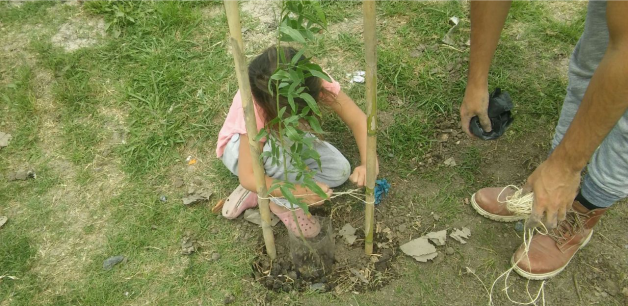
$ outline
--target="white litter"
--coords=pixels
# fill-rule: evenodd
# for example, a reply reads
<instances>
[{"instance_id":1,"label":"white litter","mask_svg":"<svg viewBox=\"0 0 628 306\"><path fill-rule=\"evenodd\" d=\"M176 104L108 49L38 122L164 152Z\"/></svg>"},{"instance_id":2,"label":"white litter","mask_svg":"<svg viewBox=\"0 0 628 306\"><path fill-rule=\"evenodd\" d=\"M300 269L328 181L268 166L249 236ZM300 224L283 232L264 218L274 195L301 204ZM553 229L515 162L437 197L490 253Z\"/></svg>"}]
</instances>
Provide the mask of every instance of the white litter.
<instances>
[{"instance_id":1,"label":"white litter","mask_svg":"<svg viewBox=\"0 0 628 306\"><path fill-rule=\"evenodd\" d=\"M466 244L466 239L469 239L471 232L469 228L465 227L464 226L461 230L459 229L454 229L450 235L450 237L459 242L462 244Z\"/></svg>"},{"instance_id":2,"label":"white litter","mask_svg":"<svg viewBox=\"0 0 628 306\"><path fill-rule=\"evenodd\" d=\"M351 79L350 82L351 83L364 83L365 81L365 71L355 71L355 72L348 74L347 73L347 77Z\"/></svg>"},{"instance_id":3,"label":"white litter","mask_svg":"<svg viewBox=\"0 0 628 306\"><path fill-rule=\"evenodd\" d=\"M428 239L424 237L420 237L409 242L399 247L406 254L413 257L416 260L420 262L426 262L429 260L433 260L438 254L435 247L429 243Z\"/></svg>"},{"instance_id":4,"label":"white litter","mask_svg":"<svg viewBox=\"0 0 628 306\"><path fill-rule=\"evenodd\" d=\"M339 232L339 236L340 235L344 238L346 243L350 245L354 243L357 238L355 234L356 230L351 224L347 223L343 227Z\"/></svg>"},{"instance_id":5,"label":"white litter","mask_svg":"<svg viewBox=\"0 0 628 306\"><path fill-rule=\"evenodd\" d=\"M447 238L447 233L446 229L441 231L435 232L431 232L422 237L428 238L430 241L438 246L444 246Z\"/></svg>"}]
</instances>

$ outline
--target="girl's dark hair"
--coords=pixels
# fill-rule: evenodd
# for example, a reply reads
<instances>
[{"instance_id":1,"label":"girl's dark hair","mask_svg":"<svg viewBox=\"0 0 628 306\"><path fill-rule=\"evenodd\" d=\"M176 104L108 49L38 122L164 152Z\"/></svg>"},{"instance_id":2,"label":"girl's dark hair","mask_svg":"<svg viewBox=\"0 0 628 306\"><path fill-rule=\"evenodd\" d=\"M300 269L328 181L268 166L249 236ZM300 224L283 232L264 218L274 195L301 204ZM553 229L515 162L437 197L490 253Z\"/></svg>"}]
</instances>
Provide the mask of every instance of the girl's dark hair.
<instances>
[{"instance_id":1,"label":"girl's dark hair","mask_svg":"<svg viewBox=\"0 0 628 306\"><path fill-rule=\"evenodd\" d=\"M268 124L272 120L277 117L279 109L286 106L287 110L285 116L289 116L291 112L287 98L279 95L279 107L277 107L277 94L275 85L271 85L270 88L273 92L269 92L269 80L276 70L278 65L278 59L282 61L278 55L276 45L267 49L250 63L248 68L249 78L252 94L258 108L264 114L260 114ZM330 93L322 87L322 79L312 76L306 78L304 84L306 88L305 92L309 93L319 104L322 96L326 100ZM298 51L292 47L282 46L282 49L285 56L285 63L291 64L293 57L297 55ZM303 99L296 97L294 99L298 114L307 104ZM297 62L306 61L310 61L305 56L301 55ZM277 127L271 126L266 126L272 130Z\"/></svg>"}]
</instances>

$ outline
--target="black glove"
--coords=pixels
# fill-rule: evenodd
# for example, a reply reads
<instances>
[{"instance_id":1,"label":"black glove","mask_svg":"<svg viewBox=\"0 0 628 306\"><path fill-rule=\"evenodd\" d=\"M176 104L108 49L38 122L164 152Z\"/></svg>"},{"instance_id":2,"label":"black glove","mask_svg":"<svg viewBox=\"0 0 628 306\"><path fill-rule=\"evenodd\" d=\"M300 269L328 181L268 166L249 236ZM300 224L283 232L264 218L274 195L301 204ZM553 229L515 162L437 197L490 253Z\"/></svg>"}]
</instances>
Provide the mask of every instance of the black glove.
<instances>
[{"instance_id":1,"label":"black glove","mask_svg":"<svg viewBox=\"0 0 628 306\"><path fill-rule=\"evenodd\" d=\"M478 116L471 118L470 125L470 130L474 135L483 140L493 140L498 138L503 135L514 119L511 114L511 110L513 109L513 104L509 94L506 91L502 92L500 88L496 88L489 98L488 115L491 122L492 132L486 132L482 129Z\"/></svg>"}]
</instances>

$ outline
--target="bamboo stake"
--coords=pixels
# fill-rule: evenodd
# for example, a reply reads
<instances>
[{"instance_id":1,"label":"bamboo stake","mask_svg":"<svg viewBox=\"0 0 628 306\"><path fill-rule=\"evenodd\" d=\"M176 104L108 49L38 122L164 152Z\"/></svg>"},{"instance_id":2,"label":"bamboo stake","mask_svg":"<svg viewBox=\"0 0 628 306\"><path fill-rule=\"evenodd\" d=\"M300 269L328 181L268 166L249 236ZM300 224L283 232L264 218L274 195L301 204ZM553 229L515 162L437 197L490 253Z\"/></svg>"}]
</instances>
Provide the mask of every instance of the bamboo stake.
<instances>
[{"instance_id":1,"label":"bamboo stake","mask_svg":"<svg viewBox=\"0 0 628 306\"><path fill-rule=\"evenodd\" d=\"M259 145L255 140L258 134L253 102L244 52L244 46L241 33L241 28L238 1L234 0L224 0L225 7L230 33L230 42L234 58L236 71L244 112L247 131L255 178L257 187L258 201L262 222L262 229L267 253L273 261L276 257L276 252L274 238L271 225L271 214L269 208L269 202L264 169L259 161L260 149Z\"/></svg>"},{"instance_id":2,"label":"bamboo stake","mask_svg":"<svg viewBox=\"0 0 628 306\"><path fill-rule=\"evenodd\" d=\"M369 255L373 253L373 230L375 221L374 194L374 190L376 178L376 159L377 113L377 64L376 43L377 45L376 32L375 0L363 0L363 8L364 30L366 69L365 78L367 110L367 140L366 189L365 226L365 253Z\"/></svg>"}]
</instances>

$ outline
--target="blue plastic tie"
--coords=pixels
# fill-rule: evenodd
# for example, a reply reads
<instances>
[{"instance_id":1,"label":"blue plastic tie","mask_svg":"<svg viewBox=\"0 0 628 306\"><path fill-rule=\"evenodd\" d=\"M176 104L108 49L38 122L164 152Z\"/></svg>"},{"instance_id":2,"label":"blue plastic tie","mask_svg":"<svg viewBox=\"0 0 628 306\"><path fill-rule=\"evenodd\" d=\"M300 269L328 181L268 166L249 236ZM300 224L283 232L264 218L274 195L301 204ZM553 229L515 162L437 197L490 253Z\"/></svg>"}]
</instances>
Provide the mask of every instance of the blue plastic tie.
<instances>
[{"instance_id":1,"label":"blue plastic tie","mask_svg":"<svg viewBox=\"0 0 628 306\"><path fill-rule=\"evenodd\" d=\"M382 201L383 197L387 195L391 186L390 185L387 181L386 179L378 179L380 180L376 180L376 183L374 191L375 200L375 204L379 204Z\"/></svg>"}]
</instances>

